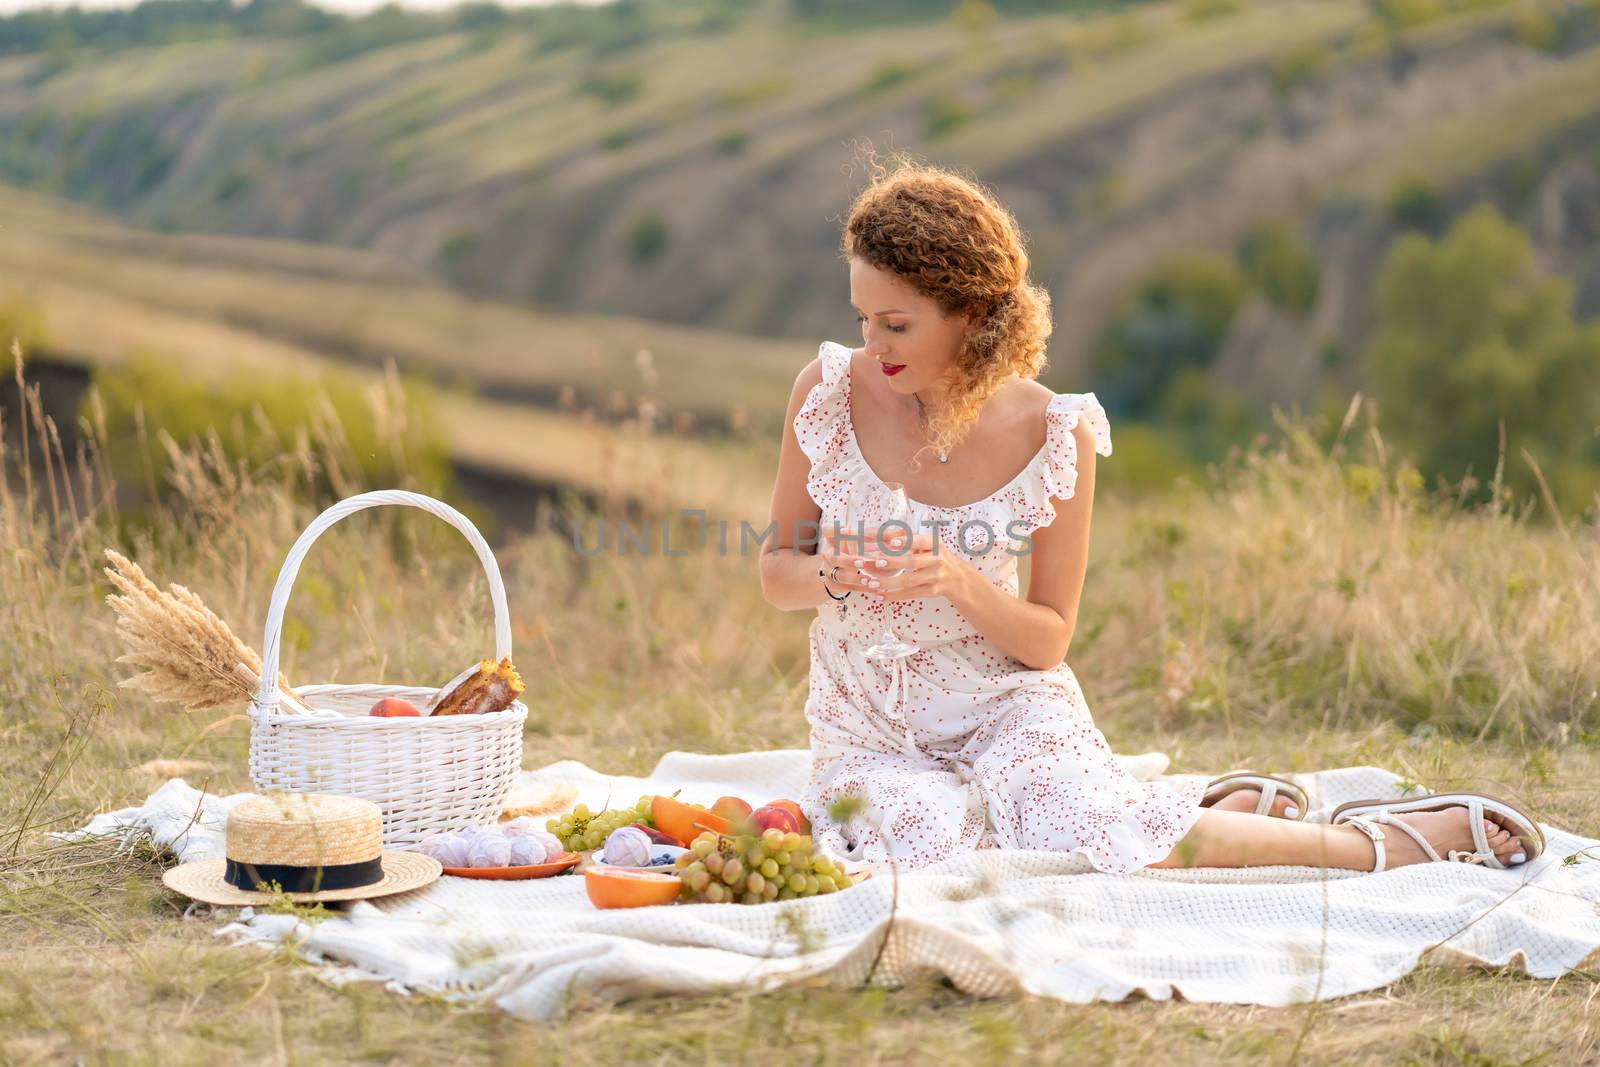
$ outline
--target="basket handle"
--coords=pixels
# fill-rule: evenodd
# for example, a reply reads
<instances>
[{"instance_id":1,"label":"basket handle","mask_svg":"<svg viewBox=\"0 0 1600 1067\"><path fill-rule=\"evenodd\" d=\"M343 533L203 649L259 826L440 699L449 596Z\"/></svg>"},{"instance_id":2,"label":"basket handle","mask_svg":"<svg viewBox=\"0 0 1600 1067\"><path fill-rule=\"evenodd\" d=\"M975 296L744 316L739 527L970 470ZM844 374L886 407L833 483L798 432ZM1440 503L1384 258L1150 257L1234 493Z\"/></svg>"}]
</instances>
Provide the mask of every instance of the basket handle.
<instances>
[{"instance_id":1,"label":"basket handle","mask_svg":"<svg viewBox=\"0 0 1600 1067\"><path fill-rule=\"evenodd\" d=\"M379 490L350 497L328 508L311 523L291 547L276 581L263 636L261 685L254 703L263 712L277 711L279 693L277 681L280 663L282 624L287 602L303 559L319 536L338 521L356 512L383 505L404 505L418 508L447 521L465 536L477 554L488 579L494 612L496 659L509 658L512 650L511 628L504 584L496 561L486 541L468 518L452 506L429 496L402 490Z\"/></svg>"}]
</instances>

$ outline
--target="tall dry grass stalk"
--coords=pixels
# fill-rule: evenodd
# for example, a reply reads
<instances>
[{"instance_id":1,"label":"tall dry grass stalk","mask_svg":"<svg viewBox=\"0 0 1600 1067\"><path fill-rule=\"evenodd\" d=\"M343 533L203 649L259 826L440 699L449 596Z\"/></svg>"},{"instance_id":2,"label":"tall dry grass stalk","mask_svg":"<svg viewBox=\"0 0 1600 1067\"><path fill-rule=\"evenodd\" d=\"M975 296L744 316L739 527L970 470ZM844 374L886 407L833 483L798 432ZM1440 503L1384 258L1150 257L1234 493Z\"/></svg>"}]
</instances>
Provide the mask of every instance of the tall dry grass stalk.
<instances>
[{"instance_id":1,"label":"tall dry grass stalk","mask_svg":"<svg viewBox=\"0 0 1600 1067\"><path fill-rule=\"evenodd\" d=\"M14 338L10 343L19 407L17 433L21 455L17 470L23 494L20 510L12 496L10 463L6 464L6 477L0 480L0 519L7 542L24 549L28 561L58 563L64 556L74 555L79 563L86 564L89 558L82 534L103 515L116 516L114 493L103 458L108 450L103 420L85 419L80 426L81 435L73 459L69 461L58 424L45 410L40 385L25 380L23 351ZM48 496L49 513L35 503L37 467L43 466L43 496Z\"/></svg>"},{"instance_id":2,"label":"tall dry grass stalk","mask_svg":"<svg viewBox=\"0 0 1600 1067\"><path fill-rule=\"evenodd\" d=\"M149 431L172 460L159 498L147 498L135 513L121 514L111 470L106 411L97 389L87 391L75 441L61 433L38 384L28 379L22 350L12 341L13 373L22 419L0 418L0 642L21 670L0 671L0 701L27 706L41 676L72 674L101 679L118 689L103 667L118 661L148 668L126 687L159 700L171 699L188 709L241 704L253 695L254 683L234 672L239 663L258 674L261 659L222 619L254 614L287 548L319 507L320 475L331 467L359 471L352 457L331 454L350 443L331 408L323 413L314 436L302 430L286 440L257 409L252 430L280 443L270 460L256 465L231 455L216 431L197 442L179 442L156 426ZM194 576L195 582L161 592L129 556ZM109 580L115 594L107 599L120 615L115 633L86 607L99 601L101 580ZM404 404L397 377L373 403ZM91 561L101 545L114 545L104 572ZM346 474L340 484L353 493L363 490L358 474ZM301 642L292 634L284 651L290 663ZM369 635L363 622L355 652L361 656ZM279 676L290 709L300 702ZM307 575L308 586L320 582L315 567ZM207 589L205 602L190 586Z\"/></svg>"}]
</instances>

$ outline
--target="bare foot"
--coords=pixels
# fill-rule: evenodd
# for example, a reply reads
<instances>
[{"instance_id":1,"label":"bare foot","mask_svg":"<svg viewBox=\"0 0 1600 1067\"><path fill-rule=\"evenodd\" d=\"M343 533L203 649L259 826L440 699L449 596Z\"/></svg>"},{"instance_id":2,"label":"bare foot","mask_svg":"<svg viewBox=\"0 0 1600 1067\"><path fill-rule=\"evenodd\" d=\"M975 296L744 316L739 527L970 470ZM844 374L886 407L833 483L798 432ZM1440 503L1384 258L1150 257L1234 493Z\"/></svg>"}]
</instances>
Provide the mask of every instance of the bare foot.
<instances>
[{"instance_id":1,"label":"bare foot","mask_svg":"<svg viewBox=\"0 0 1600 1067\"><path fill-rule=\"evenodd\" d=\"M1473 852L1477 849L1472 837L1468 811L1463 807L1452 807L1440 811L1391 814L1391 818L1404 822L1422 834L1440 856L1447 859L1451 850ZM1401 831L1378 824L1385 831L1386 869L1428 861L1428 857L1410 836ZM1485 838L1497 858L1504 864L1514 865L1525 861L1516 857L1524 854L1522 842L1508 830L1486 818L1483 822Z\"/></svg>"},{"instance_id":2,"label":"bare foot","mask_svg":"<svg viewBox=\"0 0 1600 1067\"><path fill-rule=\"evenodd\" d=\"M1206 806L1219 810L1227 810L1253 813L1262 793L1255 789L1239 789ZM1269 809L1269 816L1281 818L1298 818L1298 811L1291 814L1288 810L1292 805L1289 797L1279 792Z\"/></svg>"}]
</instances>

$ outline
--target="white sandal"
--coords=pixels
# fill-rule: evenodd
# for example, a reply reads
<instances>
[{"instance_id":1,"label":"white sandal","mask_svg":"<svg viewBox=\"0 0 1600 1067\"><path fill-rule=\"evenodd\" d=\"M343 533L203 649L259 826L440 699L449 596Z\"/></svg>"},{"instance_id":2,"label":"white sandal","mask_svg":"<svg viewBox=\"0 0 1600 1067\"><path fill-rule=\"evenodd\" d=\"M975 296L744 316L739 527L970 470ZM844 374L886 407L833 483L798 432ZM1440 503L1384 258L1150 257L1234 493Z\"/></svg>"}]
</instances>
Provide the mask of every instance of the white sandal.
<instances>
[{"instance_id":1,"label":"white sandal","mask_svg":"<svg viewBox=\"0 0 1600 1067\"><path fill-rule=\"evenodd\" d=\"M1379 824L1401 830L1417 843L1431 862L1447 861L1481 865L1503 870L1516 866L1502 863L1488 844L1482 826L1485 817L1518 836L1527 861L1531 861L1544 852L1545 838L1536 821L1513 805L1482 794L1470 793L1432 794L1403 801L1368 800L1354 801L1339 805L1330 816L1330 824L1349 824L1370 838L1375 850L1375 863L1371 873L1383 872L1386 864L1385 835ZM1441 857L1419 831L1394 816L1398 814L1437 811L1456 806L1465 807L1468 811L1475 850L1449 850L1447 857Z\"/></svg>"},{"instance_id":2,"label":"white sandal","mask_svg":"<svg viewBox=\"0 0 1600 1067\"><path fill-rule=\"evenodd\" d=\"M1309 798L1304 789L1287 779L1246 771L1226 774L1211 780L1201 801L1201 807L1210 807L1227 795L1243 789L1259 789L1261 794L1253 814L1270 815L1272 805L1280 791L1290 799L1292 805L1296 807L1296 815L1278 816L1293 821L1303 821L1309 807Z\"/></svg>"}]
</instances>

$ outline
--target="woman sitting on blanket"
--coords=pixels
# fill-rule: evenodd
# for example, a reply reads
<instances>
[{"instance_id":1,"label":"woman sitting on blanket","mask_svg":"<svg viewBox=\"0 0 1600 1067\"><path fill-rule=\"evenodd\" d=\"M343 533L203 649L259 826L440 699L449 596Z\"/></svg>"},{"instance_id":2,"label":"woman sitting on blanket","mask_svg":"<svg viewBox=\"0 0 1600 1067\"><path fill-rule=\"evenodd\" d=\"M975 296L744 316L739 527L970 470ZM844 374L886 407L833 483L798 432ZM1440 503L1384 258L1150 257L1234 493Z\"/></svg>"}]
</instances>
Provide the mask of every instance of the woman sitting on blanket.
<instances>
[{"instance_id":1,"label":"woman sitting on blanket","mask_svg":"<svg viewBox=\"0 0 1600 1067\"><path fill-rule=\"evenodd\" d=\"M1038 382L1051 325L1048 293L1028 280L1028 259L1016 221L986 188L950 172L900 160L878 167L850 213L842 236L852 302L863 330L861 348L828 342L795 380L770 516L778 531L760 556L763 595L780 610L818 609L810 630L809 723L814 772L801 802L823 846L850 859L928 865L960 852L989 847L1081 852L1101 872L1129 872L1145 867L1301 864L1370 871L1441 858L1502 868L1524 863L1544 848L1538 824L1511 804L1473 793L1341 805L1327 824L1305 822L1309 799L1292 781L1245 773L1201 783L1136 780L1112 755L1066 662L1087 564L1096 457L1112 455L1107 415L1092 392L1057 394ZM1019 596L1017 558L1032 555L1027 597Z\"/></svg>"}]
</instances>

